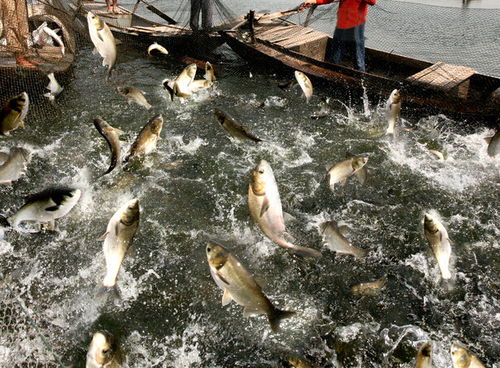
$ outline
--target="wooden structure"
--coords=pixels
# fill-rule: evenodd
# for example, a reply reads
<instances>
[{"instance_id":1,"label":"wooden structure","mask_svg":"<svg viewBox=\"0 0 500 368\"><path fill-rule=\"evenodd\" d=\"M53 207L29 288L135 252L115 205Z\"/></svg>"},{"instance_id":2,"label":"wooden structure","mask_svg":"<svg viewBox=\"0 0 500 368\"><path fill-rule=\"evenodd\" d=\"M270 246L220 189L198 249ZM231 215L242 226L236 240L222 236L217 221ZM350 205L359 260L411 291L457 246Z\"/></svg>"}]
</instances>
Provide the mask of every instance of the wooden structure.
<instances>
[{"instance_id":1,"label":"wooden structure","mask_svg":"<svg viewBox=\"0 0 500 368\"><path fill-rule=\"evenodd\" d=\"M105 3L88 0L83 0L77 14L86 25L86 15L90 11L102 18L110 28L116 38L124 42L140 44L147 47L153 42L157 42L168 49L169 53L180 54L188 54L208 52L219 46L223 43L222 38L218 33L193 32L190 28L183 27L176 24L161 24L142 17L122 7L119 6L116 13L109 13Z\"/></svg>"},{"instance_id":2,"label":"wooden structure","mask_svg":"<svg viewBox=\"0 0 500 368\"><path fill-rule=\"evenodd\" d=\"M225 40L234 51L254 64L259 63L268 66L274 65L277 71L299 70L307 74L316 83L324 83L345 89L350 93L367 91L370 96L377 96L382 100L387 99L393 89L400 88L405 108L425 109L428 112L444 112L461 118L485 121L493 125L498 125L500 117L500 78L480 74L470 68L438 62L434 63L368 48L366 50L366 73L356 70L346 63L337 65L328 61L332 39L330 35L283 19L264 14L253 14L253 25L248 25L251 14L246 17L240 17L240 23L232 29L222 32Z\"/></svg>"}]
</instances>

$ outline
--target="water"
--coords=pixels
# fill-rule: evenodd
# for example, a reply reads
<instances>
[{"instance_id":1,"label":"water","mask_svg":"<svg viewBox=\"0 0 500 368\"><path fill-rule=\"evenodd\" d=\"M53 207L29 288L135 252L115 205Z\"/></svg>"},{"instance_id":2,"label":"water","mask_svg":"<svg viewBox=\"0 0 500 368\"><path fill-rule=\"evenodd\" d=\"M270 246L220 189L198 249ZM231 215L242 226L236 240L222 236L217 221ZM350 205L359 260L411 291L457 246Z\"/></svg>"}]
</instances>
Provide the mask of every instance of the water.
<instances>
[{"instance_id":1,"label":"water","mask_svg":"<svg viewBox=\"0 0 500 368\"><path fill-rule=\"evenodd\" d=\"M58 221L56 234L32 234L28 225L19 233L0 230L0 270L9 277L1 292L0 367L25 366L30 362L54 366L59 359L65 366L83 367L92 332L104 328L118 336L130 367L283 367L282 359L290 355L301 355L321 367L413 367L416 351L425 340L433 343L435 368L451 367L449 348L452 342L462 342L489 367L500 367L498 338L500 314L499 291L499 159L487 157L485 139L493 131L438 115L408 121L403 107L404 124L418 129L401 133L397 142L376 138L387 127L379 101L332 101L333 115L317 121L308 117L330 92L317 89L310 105L306 104L298 89L283 91L276 86L282 77L254 72L250 79L248 66L239 60L220 65L217 85L186 100L168 101L160 83L165 78L173 79L183 68L174 62L145 58L144 53L120 46L121 56L112 84L129 84L144 90L154 112L126 102L105 79L99 58L87 46L78 56L72 80L59 97L56 106L46 105L49 118L30 117L27 126L2 139L2 148L21 144L33 152L26 176L12 185L0 187L0 215L11 215L22 203L22 197L53 184L75 185L84 191L79 203L68 216ZM297 316L282 322L282 332L272 335L265 317L243 318L240 305L221 306L222 294L210 276L204 249L207 240L218 241L230 248L257 277L272 302L280 308L297 311ZM285 211L294 216L287 226L298 244L320 250L324 257L318 261L298 259L267 240L251 221L246 202L250 172L260 159L268 159L274 170ZM112 214L127 200L136 197L141 201L141 224L117 281L123 297L117 302L97 300L94 294L105 273L101 237ZM95 178L109 166L109 149L91 122L97 115L125 132L122 148L127 151L141 128L156 111L163 114L165 121L158 148L140 164L121 167L101 179ZM450 287L442 284L436 264L422 232L423 213L432 210L440 214L452 241L454 279ZM328 190L325 168L345 158L347 154L368 155L369 181L364 187L352 179L335 195ZM349 225L352 244L370 251L364 260L333 254L321 242L318 227L326 219ZM233 142L214 120L213 107L224 109L249 127L264 143ZM389 281L379 296L352 296L351 286L384 277ZM427 148L443 150L447 160L438 162ZM180 160L183 166L171 167Z\"/></svg>"}]
</instances>

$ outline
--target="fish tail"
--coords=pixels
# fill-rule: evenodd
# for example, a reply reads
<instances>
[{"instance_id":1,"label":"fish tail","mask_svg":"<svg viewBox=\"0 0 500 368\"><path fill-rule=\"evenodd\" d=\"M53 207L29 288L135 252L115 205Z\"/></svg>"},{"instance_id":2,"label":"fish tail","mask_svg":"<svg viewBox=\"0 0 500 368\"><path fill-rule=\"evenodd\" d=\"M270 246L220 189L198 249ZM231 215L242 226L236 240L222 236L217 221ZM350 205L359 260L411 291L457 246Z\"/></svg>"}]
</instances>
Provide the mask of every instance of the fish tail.
<instances>
[{"instance_id":1,"label":"fish tail","mask_svg":"<svg viewBox=\"0 0 500 368\"><path fill-rule=\"evenodd\" d=\"M279 331L280 327L280 323L283 319L291 317L291 316L295 315L295 312L291 311L286 311L280 310L275 308L268 316L269 321L272 332L275 333Z\"/></svg>"},{"instance_id":2,"label":"fish tail","mask_svg":"<svg viewBox=\"0 0 500 368\"><path fill-rule=\"evenodd\" d=\"M7 218L3 216L0 216L0 226L5 227L11 227L11 224L10 219L12 218Z\"/></svg>"},{"instance_id":3,"label":"fish tail","mask_svg":"<svg viewBox=\"0 0 500 368\"><path fill-rule=\"evenodd\" d=\"M281 238L279 238L274 240L279 246L290 249L300 256L305 257L314 257L318 258L322 257L321 253L320 252L310 248L298 246L292 244Z\"/></svg>"}]
</instances>

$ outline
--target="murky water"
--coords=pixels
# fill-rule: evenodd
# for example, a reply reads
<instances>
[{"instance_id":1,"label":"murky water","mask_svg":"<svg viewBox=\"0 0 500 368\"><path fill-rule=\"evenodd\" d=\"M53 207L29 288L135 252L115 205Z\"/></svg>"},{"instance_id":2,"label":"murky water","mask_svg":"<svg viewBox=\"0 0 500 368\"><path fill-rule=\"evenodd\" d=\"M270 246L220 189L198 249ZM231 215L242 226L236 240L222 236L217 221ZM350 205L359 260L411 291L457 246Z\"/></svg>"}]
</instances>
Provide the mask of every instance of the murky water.
<instances>
[{"instance_id":1,"label":"murky water","mask_svg":"<svg viewBox=\"0 0 500 368\"><path fill-rule=\"evenodd\" d=\"M183 66L163 60L149 59L124 47L112 84L106 83L99 58L85 48L78 57L73 79L52 109L54 118L30 119L27 126L2 139L2 149L19 144L33 151L26 176L12 185L0 186L0 215L11 215L22 203L22 197L50 185L65 184L80 187L84 195L70 214L59 221L56 233L32 234L28 226L18 233L0 230L0 269L11 278L3 288L3 329L0 339L0 366L10 367L36 361L44 363L61 361L66 366L83 367L92 332L104 328L118 336L130 367L282 367L282 358L299 354L322 367L412 367L417 349L425 341L433 341L435 368L451 367L449 344L459 341L475 352L487 367L500 367L498 338L500 314L499 291L499 160L487 157L484 139L493 131L456 122L439 115L404 122L416 130L401 133L398 142L377 138L387 127L379 101L331 101L333 114L317 121L309 118L329 92L318 90L308 106L297 88L284 92L276 86L284 79L268 74L253 73L241 62L220 65L217 85L188 99L169 102L160 84L163 78L175 78ZM256 276L271 300L280 308L297 311L296 316L283 322L281 333L271 334L265 317L243 318L240 305L221 306L222 294L210 276L204 249L207 240L215 240L229 247ZM251 170L261 158L269 161L274 170L285 211L294 217L287 226L298 244L320 250L324 255L319 261L298 259L264 237L250 219L246 201ZM135 197L140 199L141 221L132 250L119 273L120 301L97 300L94 294L105 273L101 237L112 214L127 200ZM156 111L166 118L157 151L135 165L120 167L105 177L96 179L109 165L109 149L91 122L97 115L125 132L122 148L127 151L140 129ZM454 278L451 286L444 286L422 231L423 213L432 209L440 214L452 241ZM344 159L347 154L368 155L369 181L363 186L351 179L336 195L329 191L325 176L328 166ZM336 255L321 243L318 227L323 221L332 219L351 227L350 241L369 252L365 259ZM232 141L214 120L213 107L222 108L252 129L264 142L260 144ZM154 112L129 104L114 89L126 83L144 90ZM379 296L354 296L351 286L384 277L389 281ZM438 162L427 148L443 150L447 160ZM171 163L180 161L182 166L172 167Z\"/></svg>"}]
</instances>

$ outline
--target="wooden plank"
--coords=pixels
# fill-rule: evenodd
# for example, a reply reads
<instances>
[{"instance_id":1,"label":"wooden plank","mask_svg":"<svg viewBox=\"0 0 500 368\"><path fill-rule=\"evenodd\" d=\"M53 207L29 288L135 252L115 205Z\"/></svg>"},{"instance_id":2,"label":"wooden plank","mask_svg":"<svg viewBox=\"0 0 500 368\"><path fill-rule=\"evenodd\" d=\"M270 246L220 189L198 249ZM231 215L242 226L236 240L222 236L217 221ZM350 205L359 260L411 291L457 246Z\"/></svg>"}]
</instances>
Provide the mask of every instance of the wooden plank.
<instances>
[{"instance_id":1,"label":"wooden plank","mask_svg":"<svg viewBox=\"0 0 500 368\"><path fill-rule=\"evenodd\" d=\"M448 91L456 87L467 80L473 75L475 74L475 70L471 68L467 67L443 63L445 62L438 62L423 70L407 78L408 81L420 84L424 84L437 89Z\"/></svg>"}]
</instances>

